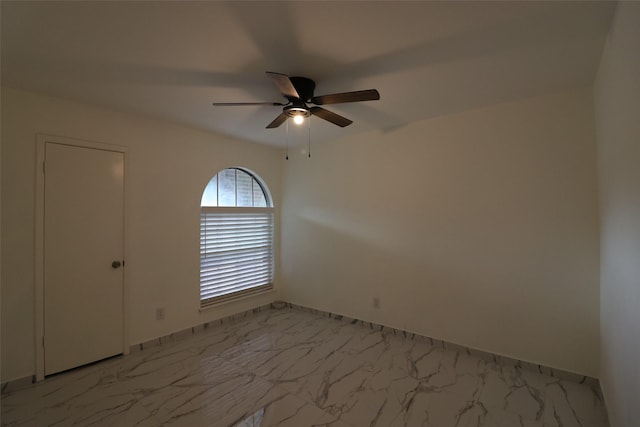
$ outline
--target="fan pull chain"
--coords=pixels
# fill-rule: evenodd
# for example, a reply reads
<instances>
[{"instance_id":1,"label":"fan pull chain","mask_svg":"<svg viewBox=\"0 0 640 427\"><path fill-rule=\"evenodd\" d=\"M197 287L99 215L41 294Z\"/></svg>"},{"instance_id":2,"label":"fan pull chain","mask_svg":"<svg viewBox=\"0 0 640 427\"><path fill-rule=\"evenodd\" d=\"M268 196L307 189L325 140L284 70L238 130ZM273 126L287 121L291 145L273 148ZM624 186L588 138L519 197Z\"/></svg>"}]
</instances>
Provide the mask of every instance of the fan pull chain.
<instances>
[{"instance_id":1,"label":"fan pull chain","mask_svg":"<svg viewBox=\"0 0 640 427\"><path fill-rule=\"evenodd\" d=\"M288 160L289 158L288 151L289 153L289 126L288 122L289 122L287 119L286 126L286 155L285 159Z\"/></svg>"},{"instance_id":2,"label":"fan pull chain","mask_svg":"<svg viewBox=\"0 0 640 427\"><path fill-rule=\"evenodd\" d=\"M309 117L308 120L308 156L310 159L311 155L311 137L310 133L311 117Z\"/></svg>"}]
</instances>

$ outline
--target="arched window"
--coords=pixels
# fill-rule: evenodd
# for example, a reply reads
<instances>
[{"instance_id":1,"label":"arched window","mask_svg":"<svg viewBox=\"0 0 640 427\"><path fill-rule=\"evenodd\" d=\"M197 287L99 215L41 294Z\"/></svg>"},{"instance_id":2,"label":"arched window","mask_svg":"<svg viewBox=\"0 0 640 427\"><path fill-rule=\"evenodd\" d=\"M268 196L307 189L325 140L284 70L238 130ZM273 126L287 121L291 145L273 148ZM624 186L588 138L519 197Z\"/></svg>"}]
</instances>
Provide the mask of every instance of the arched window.
<instances>
[{"instance_id":1,"label":"arched window","mask_svg":"<svg viewBox=\"0 0 640 427\"><path fill-rule=\"evenodd\" d=\"M200 297L201 307L267 291L273 289L273 245L274 211L269 191L257 176L247 170L238 168L229 168L219 172L210 180L203 192L201 203L200 238Z\"/></svg>"}]
</instances>

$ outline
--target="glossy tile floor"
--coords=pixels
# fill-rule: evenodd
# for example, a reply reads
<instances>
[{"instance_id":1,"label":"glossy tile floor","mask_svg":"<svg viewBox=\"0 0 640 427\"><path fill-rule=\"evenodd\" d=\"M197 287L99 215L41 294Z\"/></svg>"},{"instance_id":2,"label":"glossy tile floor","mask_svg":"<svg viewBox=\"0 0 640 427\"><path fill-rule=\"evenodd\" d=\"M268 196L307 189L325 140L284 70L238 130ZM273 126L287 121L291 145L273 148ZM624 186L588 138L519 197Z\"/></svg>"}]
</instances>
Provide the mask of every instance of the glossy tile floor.
<instances>
[{"instance_id":1,"label":"glossy tile floor","mask_svg":"<svg viewBox=\"0 0 640 427\"><path fill-rule=\"evenodd\" d=\"M439 427L500 426L591 427L608 425L599 387L555 378L514 367L502 366L454 346L433 343L427 339L411 339L346 321L289 308L262 311L228 323L212 327L188 337L49 378L39 384L2 395L2 425L39 426L263 426L430 426Z\"/></svg>"}]
</instances>

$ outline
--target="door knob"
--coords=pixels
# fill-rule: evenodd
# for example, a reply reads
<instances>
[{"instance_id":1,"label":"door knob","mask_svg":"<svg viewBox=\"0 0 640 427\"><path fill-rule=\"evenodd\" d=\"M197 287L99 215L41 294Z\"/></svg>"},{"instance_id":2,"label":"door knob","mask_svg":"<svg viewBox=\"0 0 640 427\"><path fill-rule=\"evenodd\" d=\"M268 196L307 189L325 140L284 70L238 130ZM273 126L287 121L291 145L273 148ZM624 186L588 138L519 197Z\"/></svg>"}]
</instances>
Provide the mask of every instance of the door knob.
<instances>
[{"instance_id":1,"label":"door knob","mask_svg":"<svg viewBox=\"0 0 640 427\"><path fill-rule=\"evenodd\" d=\"M112 267L112 268L116 269L120 267L121 266L121 262L116 260L114 261L113 261L111 265Z\"/></svg>"}]
</instances>

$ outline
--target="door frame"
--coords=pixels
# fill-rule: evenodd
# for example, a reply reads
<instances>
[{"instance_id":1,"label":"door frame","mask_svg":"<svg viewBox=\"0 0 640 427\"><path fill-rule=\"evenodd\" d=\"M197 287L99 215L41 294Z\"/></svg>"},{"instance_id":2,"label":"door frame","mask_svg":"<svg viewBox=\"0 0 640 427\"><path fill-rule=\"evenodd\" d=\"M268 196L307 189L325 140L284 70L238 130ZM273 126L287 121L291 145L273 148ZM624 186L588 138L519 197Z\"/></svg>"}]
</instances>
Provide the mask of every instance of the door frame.
<instances>
[{"instance_id":1,"label":"door frame","mask_svg":"<svg viewBox=\"0 0 640 427\"><path fill-rule=\"evenodd\" d=\"M35 168L36 172L35 205L35 266L34 270L35 312L35 332L34 336L35 356L35 381L40 381L44 379L45 365L44 342L44 228L45 214L44 210L45 184L45 174L44 169L46 144L50 143L122 153L124 164L123 197L123 259L127 260L127 237L128 233L127 218L127 178L128 173L127 152L128 148L123 146L44 134L36 134L36 161ZM123 269L123 329L122 333L123 339L123 354L129 354L129 338L128 334L129 328L129 290L127 285L128 279L127 267Z\"/></svg>"}]
</instances>

